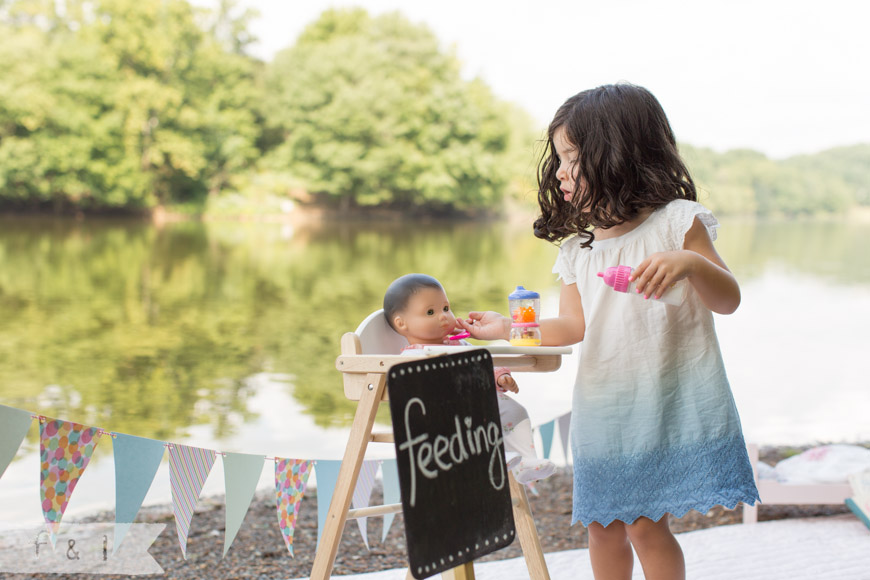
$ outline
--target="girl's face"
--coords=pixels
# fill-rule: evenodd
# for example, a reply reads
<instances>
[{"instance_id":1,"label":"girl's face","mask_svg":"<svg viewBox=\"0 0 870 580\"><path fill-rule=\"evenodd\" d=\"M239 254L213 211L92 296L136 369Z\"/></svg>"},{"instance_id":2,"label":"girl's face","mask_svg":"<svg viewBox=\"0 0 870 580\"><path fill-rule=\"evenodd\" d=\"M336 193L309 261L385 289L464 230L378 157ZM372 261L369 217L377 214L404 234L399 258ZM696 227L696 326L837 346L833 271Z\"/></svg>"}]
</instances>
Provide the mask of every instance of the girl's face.
<instances>
[{"instance_id":1,"label":"girl's face","mask_svg":"<svg viewBox=\"0 0 870 580\"><path fill-rule=\"evenodd\" d=\"M556 173L556 177L560 182L560 187L565 201L571 203L576 194L582 197L586 189L586 180L581 176L578 181L579 167L579 151L568 139L564 128L559 126L554 133L553 141L559 161L559 167Z\"/></svg>"},{"instance_id":2,"label":"girl's face","mask_svg":"<svg viewBox=\"0 0 870 580\"><path fill-rule=\"evenodd\" d=\"M440 289L426 287L421 289L411 296L405 308L395 316L393 322L398 332L407 338L410 344L439 344L456 329L457 324L445 292Z\"/></svg>"}]
</instances>

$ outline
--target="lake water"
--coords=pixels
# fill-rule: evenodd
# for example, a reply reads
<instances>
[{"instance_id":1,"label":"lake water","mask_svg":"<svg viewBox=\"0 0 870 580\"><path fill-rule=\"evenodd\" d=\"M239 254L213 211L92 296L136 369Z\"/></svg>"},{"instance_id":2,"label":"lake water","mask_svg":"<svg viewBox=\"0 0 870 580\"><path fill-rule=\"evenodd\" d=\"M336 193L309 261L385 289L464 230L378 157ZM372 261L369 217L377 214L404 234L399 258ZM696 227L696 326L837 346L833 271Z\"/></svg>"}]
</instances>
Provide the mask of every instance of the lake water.
<instances>
[{"instance_id":1,"label":"lake water","mask_svg":"<svg viewBox=\"0 0 870 580\"><path fill-rule=\"evenodd\" d=\"M172 223L160 227L137 222L4 219L0 229L0 403L39 414L149 438L228 451L308 459L341 459L355 405L345 400L335 362L342 333L353 330L366 315L379 307L384 287L399 274L422 270L442 280L458 316L474 308L506 311L507 296L518 283L541 292L544 314L556 313L559 287L551 271L557 249L533 237L527 224L349 224L296 228L284 224ZM740 281L744 300L736 314L716 317L720 341L747 440L763 444L870 441L870 392L867 368L870 343L870 223L861 220L774 222L725 219L716 246ZM38 426L35 421L18 455L0 481L0 527L42 522L39 502ZM568 412L577 358L577 347L556 374L519 374L520 400L528 409L535 426ZM110 438L103 437L70 503L67 515L113 507L114 477ZM145 504L169 502L168 469L163 462ZM203 493L223 492L222 462L217 461ZM390 457L390 446L373 445L369 457ZM260 485L272 486L271 469L263 469ZM553 448L556 461L564 462L558 436Z\"/></svg>"}]
</instances>

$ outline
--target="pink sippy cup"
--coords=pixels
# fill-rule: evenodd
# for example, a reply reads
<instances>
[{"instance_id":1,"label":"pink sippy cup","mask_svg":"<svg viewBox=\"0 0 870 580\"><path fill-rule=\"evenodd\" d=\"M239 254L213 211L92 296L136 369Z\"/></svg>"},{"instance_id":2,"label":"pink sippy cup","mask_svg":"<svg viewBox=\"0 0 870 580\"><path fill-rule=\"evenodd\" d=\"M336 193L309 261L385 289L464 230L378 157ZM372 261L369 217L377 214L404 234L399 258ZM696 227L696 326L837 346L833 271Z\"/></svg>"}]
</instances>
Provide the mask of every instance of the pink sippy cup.
<instances>
[{"instance_id":1,"label":"pink sippy cup","mask_svg":"<svg viewBox=\"0 0 870 580\"><path fill-rule=\"evenodd\" d=\"M644 298L644 294L637 293L635 288L636 282L629 282L629 277L633 269L629 266L619 265L614 267L609 267L603 272L598 272L598 276L602 278L605 284L613 288L614 291L625 293ZM686 287L685 282L681 280L670 286L657 300L657 301L676 306L681 304L685 296Z\"/></svg>"}]
</instances>

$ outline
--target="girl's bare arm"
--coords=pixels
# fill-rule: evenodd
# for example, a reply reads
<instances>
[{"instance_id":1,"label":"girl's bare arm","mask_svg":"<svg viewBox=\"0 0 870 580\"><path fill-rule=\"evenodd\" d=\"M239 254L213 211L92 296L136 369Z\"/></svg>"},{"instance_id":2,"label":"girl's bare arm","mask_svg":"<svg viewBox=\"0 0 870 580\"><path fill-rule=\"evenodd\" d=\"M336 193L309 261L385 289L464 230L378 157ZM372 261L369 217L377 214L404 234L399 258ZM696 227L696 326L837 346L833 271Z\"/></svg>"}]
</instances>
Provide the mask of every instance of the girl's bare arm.
<instances>
[{"instance_id":1,"label":"girl's bare arm","mask_svg":"<svg viewBox=\"0 0 870 580\"><path fill-rule=\"evenodd\" d=\"M554 318L544 319L540 321L543 345L554 346L569 345L582 341L585 334L585 320L579 293L576 284L567 285L563 281L560 296L559 315ZM471 336L477 339L487 340L508 339L510 333L511 319L493 311L474 311L469 313L468 320L457 319L460 326L470 332Z\"/></svg>"},{"instance_id":2,"label":"girl's bare arm","mask_svg":"<svg viewBox=\"0 0 870 580\"><path fill-rule=\"evenodd\" d=\"M562 346L574 344L582 341L585 335L585 320L580 295L576 284L567 284L563 281L561 287L559 313L556 318L544 319L540 321L542 337L542 344L548 346Z\"/></svg>"}]
</instances>

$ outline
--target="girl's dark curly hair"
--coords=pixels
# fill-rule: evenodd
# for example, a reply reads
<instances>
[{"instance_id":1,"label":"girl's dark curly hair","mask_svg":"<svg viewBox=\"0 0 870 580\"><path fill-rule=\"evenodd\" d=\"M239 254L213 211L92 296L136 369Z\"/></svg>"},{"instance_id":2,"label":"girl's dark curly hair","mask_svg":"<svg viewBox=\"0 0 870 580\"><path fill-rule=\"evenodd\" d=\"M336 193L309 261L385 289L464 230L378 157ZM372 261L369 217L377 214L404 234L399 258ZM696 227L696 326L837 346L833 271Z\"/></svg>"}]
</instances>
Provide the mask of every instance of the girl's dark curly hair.
<instances>
[{"instance_id":1,"label":"girl's dark curly hair","mask_svg":"<svg viewBox=\"0 0 870 580\"><path fill-rule=\"evenodd\" d=\"M606 229L636 218L641 210L658 208L677 198L697 201L695 184L678 152L674 135L665 113L657 99L645 88L621 82L584 91L568 99L558 110L549 127L546 145L538 167L538 200L541 214L534 223L534 236L557 244L575 234L583 240L582 247L589 247L594 240L592 228L597 227ZM571 202L565 201L556 175L559 168L559 161L553 141L554 135L559 128L565 129L565 137L579 152L574 196ZM585 178L586 192L580 193L580 177Z\"/></svg>"}]
</instances>

